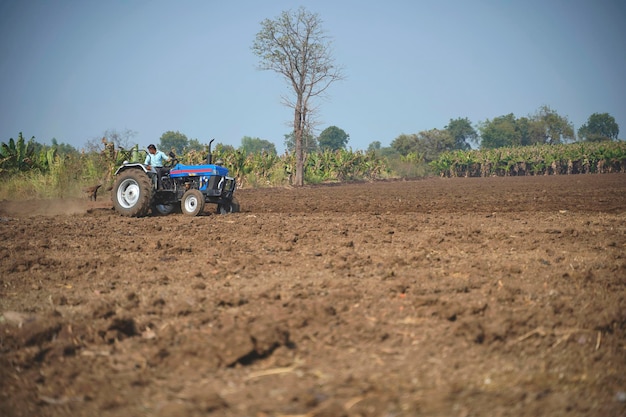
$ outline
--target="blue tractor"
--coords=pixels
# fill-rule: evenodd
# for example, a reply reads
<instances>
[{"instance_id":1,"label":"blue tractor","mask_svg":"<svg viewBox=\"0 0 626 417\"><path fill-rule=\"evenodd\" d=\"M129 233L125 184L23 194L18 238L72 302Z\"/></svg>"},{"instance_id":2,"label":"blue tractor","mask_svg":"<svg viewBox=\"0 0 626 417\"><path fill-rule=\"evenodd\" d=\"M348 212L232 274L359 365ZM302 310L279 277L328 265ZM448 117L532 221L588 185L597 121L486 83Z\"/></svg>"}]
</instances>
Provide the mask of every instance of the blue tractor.
<instances>
[{"instance_id":1,"label":"blue tractor","mask_svg":"<svg viewBox=\"0 0 626 417\"><path fill-rule=\"evenodd\" d=\"M228 176L228 170L220 162L212 163L211 140L206 164L200 165L184 165L177 162L175 155L169 153L174 162L173 166L156 170L153 166L149 171L143 163L125 163L117 169L115 174L116 178L112 189L112 199L115 210L123 216L132 217L141 217L149 214L164 215L169 214L180 209L184 215L196 216L204 211L206 203L217 204L217 214L226 214L240 211L240 207L234 195L236 184L235 178Z\"/></svg>"}]
</instances>

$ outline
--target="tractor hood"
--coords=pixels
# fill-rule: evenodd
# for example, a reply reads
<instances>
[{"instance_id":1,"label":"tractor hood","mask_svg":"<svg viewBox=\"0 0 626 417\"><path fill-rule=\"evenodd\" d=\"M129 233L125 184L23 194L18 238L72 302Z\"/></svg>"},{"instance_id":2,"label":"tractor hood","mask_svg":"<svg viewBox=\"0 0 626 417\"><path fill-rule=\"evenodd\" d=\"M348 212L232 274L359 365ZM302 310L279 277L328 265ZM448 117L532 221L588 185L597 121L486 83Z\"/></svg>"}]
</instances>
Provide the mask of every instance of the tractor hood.
<instances>
[{"instance_id":1,"label":"tractor hood","mask_svg":"<svg viewBox=\"0 0 626 417\"><path fill-rule=\"evenodd\" d=\"M213 164L201 165L184 165L179 163L172 167L170 171L170 177L174 178L188 176L213 176L211 175L228 176L228 169L222 166L217 165Z\"/></svg>"}]
</instances>

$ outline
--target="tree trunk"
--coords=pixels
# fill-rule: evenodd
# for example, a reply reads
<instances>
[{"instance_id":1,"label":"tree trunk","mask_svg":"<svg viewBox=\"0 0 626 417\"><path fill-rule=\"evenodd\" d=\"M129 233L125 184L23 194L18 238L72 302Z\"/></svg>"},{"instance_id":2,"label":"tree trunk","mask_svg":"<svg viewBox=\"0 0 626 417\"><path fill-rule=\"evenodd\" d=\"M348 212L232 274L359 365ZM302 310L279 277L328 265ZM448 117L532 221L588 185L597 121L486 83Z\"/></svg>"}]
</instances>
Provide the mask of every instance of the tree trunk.
<instances>
[{"instance_id":1,"label":"tree trunk","mask_svg":"<svg viewBox=\"0 0 626 417\"><path fill-rule=\"evenodd\" d=\"M295 108L294 121L295 157L296 155L295 179L294 186L304 186L304 163L303 140L303 133L305 124L304 121L305 115L302 110L301 97L299 97Z\"/></svg>"}]
</instances>

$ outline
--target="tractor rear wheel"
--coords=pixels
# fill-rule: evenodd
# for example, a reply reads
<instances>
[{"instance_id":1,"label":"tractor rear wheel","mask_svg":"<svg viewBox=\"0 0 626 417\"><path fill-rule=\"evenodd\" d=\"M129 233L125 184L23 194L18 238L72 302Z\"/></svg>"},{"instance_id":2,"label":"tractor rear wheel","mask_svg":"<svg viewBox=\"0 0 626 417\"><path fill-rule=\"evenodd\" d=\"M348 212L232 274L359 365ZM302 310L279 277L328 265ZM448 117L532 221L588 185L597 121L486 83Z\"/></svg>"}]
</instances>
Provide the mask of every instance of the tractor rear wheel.
<instances>
[{"instance_id":1,"label":"tractor rear wheel","mask_svg":"<svg viewBox=\"0 0 626 417\"><path fill-rule=\"evenodd\" d=\"M204 196L201 191L195 189L191 189L186 191L181 200L181 209L183 214L191 216L196 216L204 211L205 200Z\"/></svg>"},{"instance_id":2,"label":"tractor rear wheel","mask_svg":"<svg viewBox=\"0 0 626 417\"><path fill-rule=\"evenodd\" d=\"M149 177L143 170L137 169L130 169L118 174L112 190L112 198L115 210L122 215L128 217L141 217L148 214L153 191L152 187L152 183Z\"/></svg>"}]
</instances>

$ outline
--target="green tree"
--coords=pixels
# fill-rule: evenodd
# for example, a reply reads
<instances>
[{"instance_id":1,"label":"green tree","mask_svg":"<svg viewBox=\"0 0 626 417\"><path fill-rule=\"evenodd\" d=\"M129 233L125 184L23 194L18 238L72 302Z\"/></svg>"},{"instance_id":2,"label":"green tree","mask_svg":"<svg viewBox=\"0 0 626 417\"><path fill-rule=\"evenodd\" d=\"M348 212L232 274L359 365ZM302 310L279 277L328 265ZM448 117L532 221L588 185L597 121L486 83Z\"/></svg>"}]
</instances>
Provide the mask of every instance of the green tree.
<instances>
[{"instance_id":1,"label":"green tree","mask_svg":"<svg viewBox=\"0 0 626 417\"><path fill-rule=\"evenodd\" d=\"M307 131L303 133L302 142L302 149L305 154L317 151L318 147L317 139ZM289 134L284 134L284 144L287 151L291 153L295 153L296 145L295 136L293 132Z\"/></svg>"},{"instance_id":2,"label":"green tree","mask_svg":"<svg viewBox=\"0 0 626 417\"><path fill-rule=\"evenodd\" d=\"M266 153L276 155L277 153L275 145L272 142L258 138L254 138L245 136L241 140L241 148L247 155L252 154L257 154Z\"/></svg>"},{"instance_id":3,"label":"green tree","mask_svg":"<svg viewBox=\"0 0 626 417\"><path fill-rule=\"evenodd\" d=\"M322 150L327 149L334 151L340 149L345 149L346 146L349 140L349 135L342 129L338 127L334 126L330 126L322 131L319 136L318 139L319 148Z\"/></svg>"},{"instance_id":4,"label":"green tree","mask_svg":"<svg viewBox=\"0 0 626 417\"><path fill-rule=\"evenodd\" d=\"M560 144L575 139L573 124L565 117L560 115L548 106L541 106L531 120L534 125L531 130L536 136L531 143Z\"/></svg>"},{"instance_id":5,"label":"green tree","mask_svg":"<svg viewBox=\"0 0 626 417\"><path fill-rule=\"evenodd\" d=\"M517 146L521 145L522 134L517 127L515 116L511 113L510 114L497 117L492 120L487 119L485 122L480 123L478 127L480 132L481 140L481 148L496 148L510 146Z\"/></svg>"},{"instance_id":6,"label":"green tree","mask_svg":"<svg viewBox=\"0 0 626 417\"><path fill-rule=\"evenodd\" d=\"M295 100L286 100L285 104L294 110L293 133L294 131L296 164L294 185L302 187L304 180L304 155L303 138L305 133L310 127L311 99L324 93L333 82L343 79L341 69L336 66L331 53L330 42L322 28L322 22L319 15L307 11L303 6L296 11L284 11L274 20L266 19L261 24L262 28L257 34L252 49L260 60L259 69L275 71L282 76L295 94Z\"/></svg>"},{"instance_id":7,"label":"green tree","mask_svg":"<svg viewBox=\"0 0 626 417\"><path fill-rule=\"evenodd\" d=\"M393 147L389 146L387 147L382 147L378 150L376 151L376 155L382 158L391 158L400 157L400 155Z\"/></svg>"},{"instance_id":8,"label":"green tree","mask_svg":"<svg viewBox=\"0 0 626 417\"><path fill-rule=\"evenodd\" d=\"M52 143L51 148L56 149L57 153L60 155L69 155L74 154L74 155L78 154L78 152L76 148L69 144L63 143L59 143L56 138L53 138L51 142Z\"/></svg>"},{"instance_id":9,"label":"green tree","mask_svg":"<svg viewBox=\"0 0 626 417\"><path fill-rule=\"evenodd\" d=\"M455 119L451 119L447 126L444 127L455 140L455 149L465 150L469 150L471 147L470 143L473 143L477 142L478 135L468 118L459 118Z\"/></svg>"},{"instance_id":10,"label":"green tree","mask_svg":"<svg viewBox=\"0 0 626 417\"><path fill-rule=\"evenodd\" d=\"M438 129L431 129L431 130L419 132L418 134L402 134L392 141L391 147L406 160L413 158L418 154L423 161L429 162L437 158L439 154L445 151L456 149L457 144L455 139L447 129L442 130Z\"/></svg>"},{"instance_id":11,"label":"green tree","mask_svg":"<svg viewBox=\"0 0 626 417\"><path fill-rule=\"evenodd\" d=\"M198 139L189 139L186 149L187 152L192 151L203 151L207 145L202 144Z\"/></svg>"},{"instance_id":12,"label":"green tree","mask_svg":"<svg viewBox=\"0 0 626 417\"><path fill-rule=\"evenodd\" d=\"M437 159L442 152L456 149L457 143L455 139L448 130L432 129L431 130L418 132L416 146L413 150L412 153L423 156L424 161L429 162Z\"/></svg>"},{"instance_id":13,"label":"green tree","mask_svg":"<svg viewBox=\"0 0 626 417\"><path fill-rule=\"evenodd\" d=\"M515 121L515 129L519 135L519 145L524 146L543 143L544 138L541 126L533 120L527 117L521 117Z\"/></svg>"},{"instance_id":14,"label":"green tree","mask_svg":"<svg viewBox=\"0 0 626 417\"><path fill-rule=\"evenodd\" d=\"M408 155L411 152L416 150L417 146L418 138L416 134L401 134L391 142L390 146L397 152L401 155L404 156Z\"/></svg>"},{"instance_id":15,"label":"green tree","mask_svg":"<svg viewBox=\"0 0 626 417\"><path fill-rule=\"evenodd\" d=\"M236 149L231 145L227 144L217 143L214 148L213 151L215 155L220 154L235 153Z\"/></svg>"},{"instance_id":16,"label":"green tree","mask_svg":"<svg viewBox=\"0 0 626 417\"><path fill-rule=\"evenodd\" d=\"M375 141L371 143L370 143L367 148L368 152L371 151L376 151L380 150L382 145L380 141Z\"/></svg>"},{"instance_id":17,"label":"green tree","mask_svg":"<svg viewBox=\"0 0 626 417\"><path fill-rule=\"evenodd\" d=\"M182 155L185 148L188 146L189 142L188 138L183 134L177 131L167 131L161 136L160 141L159 150L167 153L173 150L176 155Z\"/></svg>"},{"instance_id":18,"label":"green tree","mask_svg":"<svg viewBox=\"0 0 626 417\"><path fill-rule=\"evenodd\" d=\"M398 158L400 155L397 150L390 146L386 147L383 147L381 141L374 141L368 145L367 152L374 152L375 155L380 158Z\"/></svg>"},{"instance_id":19,"label":"green tree","mask_svg":"<svg viewBox=\"0 0 626 417\"><path fill-rule=\"evenodd\" d=\"M587 123L586 123L579 128L578 133L579 138L585 141L594 142L614 140L618 140L619 131L619 127L614 118L609 113L593 113L588 119Z\"/></svg>"}]
</instances>

